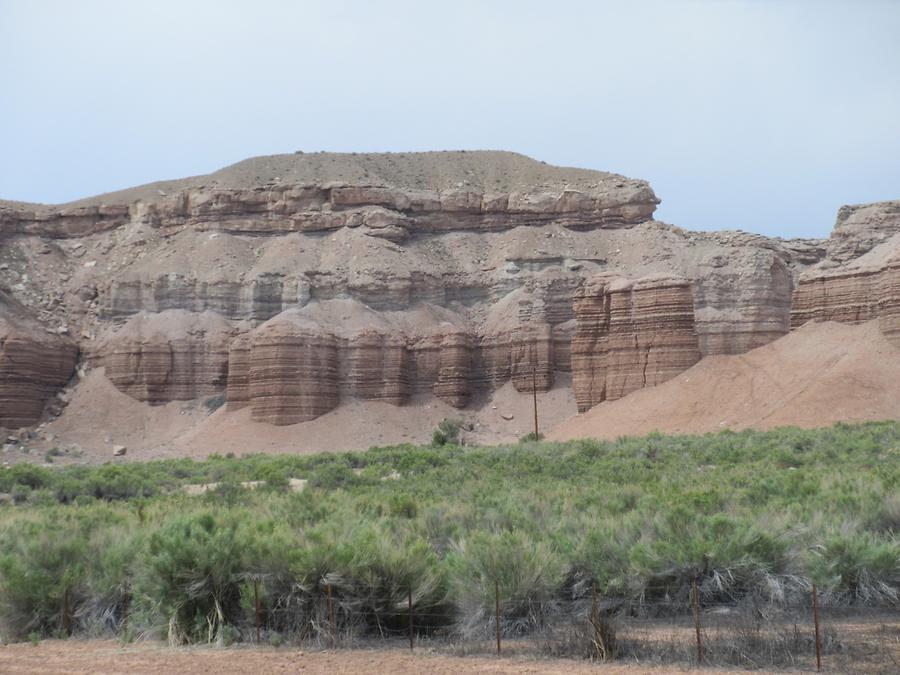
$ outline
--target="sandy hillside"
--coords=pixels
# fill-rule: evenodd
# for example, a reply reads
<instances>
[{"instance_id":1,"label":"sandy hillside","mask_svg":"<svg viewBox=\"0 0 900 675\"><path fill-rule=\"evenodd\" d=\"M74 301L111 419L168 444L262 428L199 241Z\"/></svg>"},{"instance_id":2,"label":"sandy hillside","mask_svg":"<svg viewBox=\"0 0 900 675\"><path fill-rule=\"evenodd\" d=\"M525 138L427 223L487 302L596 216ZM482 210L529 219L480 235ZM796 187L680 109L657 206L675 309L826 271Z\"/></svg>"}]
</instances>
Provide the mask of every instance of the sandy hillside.
<instances>
[{"instance_id":1,"label":"sandy hillside","mask_svg":"<svg viewBox=\"0 0 900 675\"><path fill-rule=\"evenodd\" d=\"M462 432L467 443L494 444L514 441L533 429L533 406L531 393L518 393L510 382L468 410L458 410L431 396L415 398L408 406L398 406L376 401L349 401L332 411L311 421L287 426L276 426L252 421L249 408L229 412L224 406L210 413L203 401L183 401L154 406L138 401L117 390L100 369L94 369L74 388L71 400L61 416L45 426L44 434L49 440L33 442L40 451L55 447L68 451L67 456L83 461L100 462L110 460L113 446L126 445L128 460L146 460L175 457L205 457L213 453L301 453L360 450L374 446L407 443L426 444L439 421L447 417L463 419L472 430ZM559 375L551 392L538 392L539 418L542 428L549 428L574 414L576 409L568 376Z\"/></svg>"},{"instance_id":2,"label":"sandy hillside","mask_svg":"<svg viewBox=\"0 0 900 675\"><path fill-rule=\"evenodd\" d=\"M620 400L603 403L556 426L548 436L555 441L584 437L613 438L623 435L638 435L658 431L669 433L701 433L720 430L749 428L764 429L790 425L808 428L830 425L839 421L854 422L871 420L900 419L900 351L884 338L876 320L863 324L809 323L779 340L741 355L708 357L675 378L659 386L638 391Z\"/></svg>"}]
</instances>

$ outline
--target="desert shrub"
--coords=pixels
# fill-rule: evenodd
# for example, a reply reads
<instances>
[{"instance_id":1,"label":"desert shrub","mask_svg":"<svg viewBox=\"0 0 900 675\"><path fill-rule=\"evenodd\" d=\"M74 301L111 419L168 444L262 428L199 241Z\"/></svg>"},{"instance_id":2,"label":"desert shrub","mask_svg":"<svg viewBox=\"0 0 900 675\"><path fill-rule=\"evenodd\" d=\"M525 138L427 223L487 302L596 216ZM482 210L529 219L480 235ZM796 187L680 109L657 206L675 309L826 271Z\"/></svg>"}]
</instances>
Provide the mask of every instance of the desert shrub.
<instances>
[{"instance_id":1,"label":"desert shrub","mask_svg":"<svg viewBox=\"0 0 900 675\"><path fill-rule=\"evenodd\" d=\"M499 589L501 614L500 619L502 632L507 635L518 635L540 627L553 611L562 573L562 564L557 554L545 542L537 542L517 532L503 532L499 534L477 532L469 539L459 543L457 549L447 558L453 591L460 610L460 628L464 634L476 634L494 626L496 593Z\"/></svg>"},{"instance_id":2,"label":"desert shrub","mask_svg":"<svg viewBox=\"0 0 900 675\"><path fill-rule=\"evenodd\" d=\"M418 513L418 505L416 499L410 495L406 494L396 494L389 497L390 515L397 516L409 519L415 518Z\"/></svg>"},{"instance_id":3,"label":"desert shrub","mask_svg":"<svg viewBox=\"0 0 900 675\"><path fill-rule=\"evenodd\" d=\"M209 512L177 518L167 523L150 537L145 567L138 582L144 601L154 606L166 626L169 640L178 643L182 642L224 640L223 626L236 624L241 618L240 585L247 551L252 548L248 528L240 528L240 522L234 514L215 516Z\"/></svg>"},{"instance_id":4,"label":"desert shrub","mask_svg":"<svg viewBox=\"0 0 900 675\"><path fill-rule=\"evenodd\" d=\"M21 519L9 524L0 535L0 609L0 617L9 632L19 638L33 632L43 636L70 633L75 629L76 613L85 596L85 582L89 548L85 532L78 522L64 518L48 519Z\"/></svg>"},{"instance_id":5,"label":"desert shrub","mask_svg":"<svg viewBox=\"0 0 900 675\"><path fill-rule=\"evenodd\" d=\"M0 489L7 492L11 490L13 486L18 485L25 486L33 490L41 489L50 483L53 475L49 469L25 463L21 463L15 465L10 468L3 468L0 472Z\"/></svg>"},{"instance_id":6,"label":"desert shrub","mask_svg":"<svg viewBox=\"0 0 900 675\"><path fill-rule=\"evenodd\" d=\"M870 604L897 603L900 598L900 541L881 539L869 533L831 535L824 543L813 548L808 561L810 576L834 595L836 599Z\"/></svg>"},{"instance_id":7,"label":"desert shrub","mask_svg":"<svg viewBox=\"0 0 900 675\"><path fill-rule=\"evenodd\" d=\"M386 629L404 629L408 620L408 601L411 592L414 611L421 615L417 622L420 626L447 624L452 619L452 610L446 600L447 589L443 571L439 568L435 554L424 540L393 534L377 527L357 528L348 542L352 555L343 569L338 569L329 576L340 592L345 607L352 613L363 617L370 632L382 632Z\"/></svg>"},{"instance_id":8,"label":"desert shrub","mask_svg":"<svg viewBox=\"0 0 900 675\"><path fill-rule=\"evenodd\" d=\"M220 408L226 401L226 396L224 393L206 398L203 403L208 415L211 414Z\"/></svg>"},{"instance_id":9,"label":"desert shrub","mask_svg":"<svg viewBox=\"0 0 900 675\"><path fill-rule=\"evenodd\" d=\"M877 512L871 524L873 529L890 533L895 533L900 536L900 490L893 490L884 496L877 508Z\"/></svg>"},{"instance_id":10,"label":"desert shrub","mask_svg":"<svg viewBox=\"0 0 900 675\"><path fill-rule=\"evenodd\" d=\"M31 488L25 485L14 484L10 492L10 496L14 504L22 504L28 499L32 492Z\"/></svg>"},{"instance_id":11,"label":"desert shrub","mask_svg":"<svg viewBox=\"0 0 900 675\"><path fill-rule=\"evenodd\" d=\"M282 467L276 466L268 466L262 468L257 475L257 479L265 482L267 487L278 490L282 490L288 488L291 477L289 471Z\"/></svg>"},{"instance_id":12,"label":"desert shrub","mask_svg":"<svg viewBox=\"0 0 900 675\"><path fill-rule=\"evenodd\" d=\"M809 584L815 579L825 603L890 604L898 601L896 497L900 484L900 423L881 423L812 430L788 429L711 434L512 444L489 448L395 446L344 455L215 457L199 462L184 459L94 467L0 467L0 483L16 505L0 504L4 582L22 587L0 597L2 621L15 624L18 637L36 629L48 636L61 631L60 587L23 578L25 568L49 569L54 578L68 574L73 629L89 634L167 632L182 640L232 639L230 625L245 635L253 628L254 598L259 592L263 630L290 638L322 638L327 627L326 586L331 586L340 632L386 634L405 625L407 594L412 583L419 626L433 613L436 626L450 623L471 636L493 629L494 582L501 584L502 628L507 635L542 630L589 603L593 585L607 604L640 614L665 607L688 608L690 581L697 578L703 603L808 604ZM68 571L28 542L50 540L67 550ZM182 484L220 482L220 488L198 498L183 493ZM309 480L308 488L298 494L282 488L291 476ZM264 480L275 489L243 489L245 480ZM38 535L24 536L30 522Z\"/></svg>"},{"instance_id":13,"label":"desert shrub","mask_svg":"<svg viewBox=\"0 0 900 675\"><path fill-rule=\"evenodd\" d=\"M110 501L115 500L124 500L150 496L157 491L156 486L128 466L108 464L100 467L90 477L87 482L87 493L98 499Z\"/></svg>"},{"instance_id":14,"label":"desert shrub","mask_svg":"<svg viewBox=\"0 0 900 675\"><path fill-rule=\"evenodd\" d=\"M629 553L638 534L631 528L614 528L601 525L596 525L585 533L578 546L571 556L572 563L569 572L569 586L572 597L588 598L594 588L604 597L612 596L623 597L628 594Z\"/></svg>"},{"instance_id":15,"label":"desert shrub","mask_svg":"<svg viewBox=\"0 0 900 675\"><path fill-rule=\"evenodd\" d=\"M315 488L330 489L347 488L359 483L359 478L347 464L331 463L317 468L310 476L308 485Z\"/></svg>"},{"instance_id":16,"label":"desert shrub","mask_svg":"<svg viewBox=\"0 0 900 675\"><path fill-rule=\"evenodd\" d=\"M698 581L702 599L707 601L728 602L739 600L752 593L781 593L776 577L787 571L787 542L753 526L751 522L735 519L726 515L700 516L686 507L677 507L667 513L655 516L644 528L641 538L630 551L629 566L634 576L634 592L647 599L673 599L687 604L689 600L688 590L693 579Z\"/></svg>"},{"instance_id":17,"label":"desert shrub","mask_svg":"<svg viewBox=\"0 0 900 675\"><path fill-rule=\"evenodd\" d=\"M452 418L446 418L440 421L432 436L432 446L439 447L449 445L460 445L460 435L463 424L463 420Z\"/></svg>"}]
</instances>

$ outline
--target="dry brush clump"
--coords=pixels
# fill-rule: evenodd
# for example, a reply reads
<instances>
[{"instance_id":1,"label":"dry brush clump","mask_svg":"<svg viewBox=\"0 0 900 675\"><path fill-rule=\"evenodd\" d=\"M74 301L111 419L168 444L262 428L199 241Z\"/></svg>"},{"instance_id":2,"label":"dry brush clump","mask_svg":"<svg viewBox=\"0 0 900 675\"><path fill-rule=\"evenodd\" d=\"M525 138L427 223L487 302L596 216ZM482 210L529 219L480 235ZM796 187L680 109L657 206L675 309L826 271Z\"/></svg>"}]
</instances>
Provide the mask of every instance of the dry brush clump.
<instances>
[{"instance_id":1,"label":"dry brush clump","mask_svg":"<svg viewBox=\"0 0 900 675\"><path fill-rule=\"evenodd\" d=\"M209 642L298 640L320 644L405 635L411 602L417 634L465 640L490 640L499 626L502 639L534 638L550 653L598 657L642 652L622 629L635 619L689 616L693 583L703 612L726 611L752 618L807 605L813 582L825 607L894 607L900 597L900 550L892 507L900 484L900 425L884 423L805 431L723 433L698 437L654 435L608 442L530 443L492 448L401 446L337 455L230 458L52 469L18 466L0 470L0 490L20 496L0 505L0 630L5 638L75 634L154 635L176 643ZM754 629L753 621L710 643L710 659L749 664L741 654L770 648L769 664L794 648L790 634ZM183 485L217 483L218 487L195 497L184 492ZM290 479L306 479L305 489L294 493Z\"/></svg>"}]
</instances>

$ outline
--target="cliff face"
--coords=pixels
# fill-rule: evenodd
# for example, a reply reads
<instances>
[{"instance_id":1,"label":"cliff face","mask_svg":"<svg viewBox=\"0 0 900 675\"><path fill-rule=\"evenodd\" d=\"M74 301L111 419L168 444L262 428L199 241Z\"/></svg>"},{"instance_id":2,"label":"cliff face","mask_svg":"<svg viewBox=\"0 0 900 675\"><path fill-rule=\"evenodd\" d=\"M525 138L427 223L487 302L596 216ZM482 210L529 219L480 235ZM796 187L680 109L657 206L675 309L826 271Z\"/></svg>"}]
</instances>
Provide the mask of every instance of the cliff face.
<instances>
[{"instance_id":1,"label":"cliff face","mask_svg":"<svg viewBox=\"0 0 900 675\"><path fill-rule=\"evenodd\" d=\"M695 324L691 284L685 279L662 276L648 277L634 281L603 273L588 280L575 298L576 330L571 349L572 381L578 409L582 412L605 400L617 400L638 389L662 383L690 367L701 358Z\"/></svg>"},{"instance_id":2,"label":"cliff face","mask_svg":"<svg viewBox=\"0 0 900 675\"><path fill-rule=\"evenodd\" d=\"M280 425L311 419L352 398L402 404L417 396L432 395L460 408L511 381L518 391L548 390L557 374L573 370L581 406L664 380L702 355L744 352L790 331L791 297L798 275L826 255L822 242L774 240L738 232L692 233L651 219L658 200L646 182L602 172L554 167L512 153L461 152L382 155L288 155L251 159L207 176L153 184L57 207L0 202L0 281L44 327L68 326L89 365L102 366L111 383L134 398L154 404L226 393L230 409L250 407L254 419ZM617 276L640 280L631 284L609 281ZM876 239L885 229L873 224Z\"/></svg>"},{"instance_id":3,"label":"cliff face","mask_svg":"<svg viewBox=\"0 0 900 675\"><path fill-rule=\"evenodd\" d=\"M78 352L76 344L65 336L50 333L30 317L27 312L0 290L0 426L12 428L33 424L40 419L46 403L73 375Z\"/></svg>"},{"instance_id":4,"label":"cliff face","mask_svg":"<svg viewBox=\"0 0 900 675\"><path fill-rule=\"evenodd\" d=\"M408 311L376 312L357 301L335 299L287 310L232 342L229 355L227 396L229 409L235 410L250 405L253 419L282 426L313 419L337 407L343 399L378 400L401 406L417 395L430 394L457 408L464 408L474 394L499 387L511 379L519 390L530 391L534 381L541 392L551 386L553 369L551 332L546 326L532 329L511 325L509 330L485 335L469 332L455 313L434 305L422 304Z\"/></svg>"},{"instance_id":5,"label":"cliff face","mask_svg":"<svg viewBox=\"0 0 900 675\"><path fill-rule=\"evenodd\" d=\"M97 340L88 357L93 366L104 367L107 378L120 390L139 400L155 404L176 400L188 400L214 395L222 390L227 380L228 345L233 333L223 318L212 312L192 313L181 310L167 310L158 314L139 313L130 319L118 330L109 330Z\"/></svg>"},{"instance_id":6,"label":"cliff face","mask_svg":"<svg viewBox=\"0 0 900 675\"><path fill-rule=\"evenodd\" d=\"M833 235L828 247L828 255L824 261L801 275L793 300L792 325L796 328L812 320L857 323L878 319L883 333L896 344L900 344L900 202L884 202L873 204L842 208L839 212Z\"/></svg>"}]
</instances>

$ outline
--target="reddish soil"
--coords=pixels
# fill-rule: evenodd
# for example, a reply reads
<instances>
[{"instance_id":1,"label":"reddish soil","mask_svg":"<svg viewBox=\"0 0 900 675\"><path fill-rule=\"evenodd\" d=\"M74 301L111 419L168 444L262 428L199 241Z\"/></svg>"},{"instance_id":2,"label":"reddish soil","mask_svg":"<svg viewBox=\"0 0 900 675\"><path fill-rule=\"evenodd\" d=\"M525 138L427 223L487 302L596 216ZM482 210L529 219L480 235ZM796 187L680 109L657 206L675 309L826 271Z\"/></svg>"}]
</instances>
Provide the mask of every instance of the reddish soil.
<instances>
[{"instance_id":1,"label":"reddish soil","mask_svg":"<svg viewBox=\"0 0 900 675\"><path fill-rule=\"evenodd\" d=\"M564 674L599 673L606 675L640 675L646 673L685 672L683 668L663 667L648 668L629 664L602 664L562 659L523 659L512 657L457 657L420 651L412 653L401 649L350 650L310 652L287 648L170 648L153 642L124 646L110 640L68 641L46 640L35 646L24 642L0 648L0 672L10 675L37 673L48 675L103 673L126 673L130 675L173 673L224 675L242 673L380 673L407 674L427 672L431 675L457 675L461 673L523 674L528 673ZM704 669L705 673L730 673L739 671Z\"/></svg>"},{"instance_id":2,"label":"reddish soil","mask_svg":"<svg viewBox=\"0 0 900 675\"><path fill-rule=\"evenodd\" d=\"M807 324L776 341L741 355L708 357L669 381L657 386L639 390L619 400L605 402L556 426L547 436L551 441L590 437L613 439L623 435L641 435L653 432L699 434L727 429L767 429L783 426L810 428L829 426L837 422L855 422L900 419L900 350L889 342L880 331L877 320L858 325L850 325L831 322Z\"/></svg>"}]
</instances>

